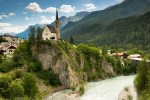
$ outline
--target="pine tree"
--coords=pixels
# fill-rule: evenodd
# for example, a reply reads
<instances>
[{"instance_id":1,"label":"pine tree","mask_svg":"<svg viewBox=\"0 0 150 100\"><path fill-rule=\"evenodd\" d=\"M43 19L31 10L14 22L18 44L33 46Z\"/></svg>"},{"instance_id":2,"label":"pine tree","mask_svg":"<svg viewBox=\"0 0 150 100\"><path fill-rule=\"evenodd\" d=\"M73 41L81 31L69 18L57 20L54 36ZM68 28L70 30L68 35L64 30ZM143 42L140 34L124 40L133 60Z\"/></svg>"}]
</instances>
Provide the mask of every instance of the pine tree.
<instances>
[{"instance_id":1,"label":"pine tree","mask_svg":"<svg viewBox=\"0 0 150 100\"><path fill-rule=\"evenodd\" d=\"M139 63L137 71L138 75L137 73L136 83L135 84L139 94L144 90L147 88L148 79L147 74L148 76L148 63L146 61L142 61L141 63L140 61L140 65Z\"/></svg>"},{"instance_id":2,"label":"pine tree","mask_svg":"<svg viewBox=\"0 0 150 100\"><path fill-rule=\"evenodd\" d=\"M35 35L36 31L34 26L30 26L29 29L30 33L29 34L29 40L31 44L35 44Z\"/></svg>"},{"instance_id":3,"label":"pine tree","mask_svg":"<svg viewBox=\"0 0 150 100\"><path fill-rule=\"evenodd\" d=\"M74 41L74 39L71 35L70 39L70 43L72 44L76 43Z\"/></svg>"},{"instance_id":4,"label":"pine tree","mask_svg":"<svg viewBox=\"0 0 150 100\"><path fill-rule=\"evenodd\" d=\"M43 29L39 27L38 26L37 31L36 41L37 43L37 47L38 49L41 44L42 39L42 35Z\"/></svg>"}]
</instances>

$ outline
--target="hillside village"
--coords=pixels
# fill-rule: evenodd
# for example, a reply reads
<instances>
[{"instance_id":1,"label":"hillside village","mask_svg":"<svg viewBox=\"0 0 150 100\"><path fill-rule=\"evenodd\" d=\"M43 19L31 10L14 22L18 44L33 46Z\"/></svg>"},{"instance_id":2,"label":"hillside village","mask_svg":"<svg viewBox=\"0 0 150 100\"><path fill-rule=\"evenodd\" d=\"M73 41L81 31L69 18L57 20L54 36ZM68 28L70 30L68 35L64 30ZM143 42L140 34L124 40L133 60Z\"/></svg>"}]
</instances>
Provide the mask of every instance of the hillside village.
<instances>
[{"instance_id":1,"label":"hillside village","mask_svg":"<svg viewBox=\"0 0 150 100\"><path fill-rule=\"evenodd\" d=\"M24 42L24 39L23 39L16 37L13 36L8 34L5 34L1 36L0 39L1 40L0 47L0 55L2 55L6 57L11 57L14 52L14 51L19 45L19 43Z\"/></svg>"}]
</instances>

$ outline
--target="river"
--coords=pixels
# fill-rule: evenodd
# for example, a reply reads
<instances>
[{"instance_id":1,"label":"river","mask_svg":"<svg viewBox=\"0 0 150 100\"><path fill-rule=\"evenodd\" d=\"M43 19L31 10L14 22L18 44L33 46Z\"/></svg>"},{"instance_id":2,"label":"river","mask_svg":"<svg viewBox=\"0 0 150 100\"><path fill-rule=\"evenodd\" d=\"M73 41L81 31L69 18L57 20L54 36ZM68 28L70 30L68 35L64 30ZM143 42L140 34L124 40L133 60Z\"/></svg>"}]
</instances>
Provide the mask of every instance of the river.
<instances>
[{"instance_id":1,"label":"river","mask_svg":"<svg viewBox=\"0 0 150 100\"><path fill-rule=\"evenodd\" d=\"M121 76L113 78L100 81L96 82L89 82L89 83L85 85L85 90L84 94L80 97L79 96L79 100L118 100L120 94L124 89L127 86L134 87L133 85L134 80L135 76L136 75L132 75L128 76ZM65 90L55 93L54 94L47 97L46 98L45 100L64 100L63 96L70 92L72 91L69 90ZM136 93L134 88L133 88L131 92L133 97L133 100L136 100Z\"/></svg>"}]
</instances>

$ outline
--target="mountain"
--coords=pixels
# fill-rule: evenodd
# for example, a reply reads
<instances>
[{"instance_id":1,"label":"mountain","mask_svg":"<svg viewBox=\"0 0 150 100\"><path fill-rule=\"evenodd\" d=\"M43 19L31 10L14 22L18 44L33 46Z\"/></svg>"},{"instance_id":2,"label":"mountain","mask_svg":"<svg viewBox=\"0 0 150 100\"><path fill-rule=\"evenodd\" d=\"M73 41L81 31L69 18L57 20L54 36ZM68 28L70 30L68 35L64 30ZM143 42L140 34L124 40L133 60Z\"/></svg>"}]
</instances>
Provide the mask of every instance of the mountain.
<instances>
[{"instance_id":1,"label":"mountain","mask_svg":"<svg viewBox=\"0 0 150 100\"><path fill-rule=\"evenodd\" d=\"M108 25L114 21L118 19L129 17L135 15L141 15L149 11L150 9L150 0L125 0L125 1L119 4L112 6L100 11L96 11L91 13L85 17L81 20L77 22L74 23L74 25L66 29L61 32L63 38L67 40L68 38L69 40L70 36L74 36L78 42L87 42L88 39L92 39L94 40L96 38L91 38L94 36L98 34L101 34L101 32L104 26ZM77 37L79 38L76 38Z\"/></svg>"},{"instance_id":2,"label":"mountain","mask_svg":"<svg viewBox=\"0 0 150 100\"><path fill-rule=\"evenodd\" d=\"M82 12L75 13L77 14L75 16L71 16L67 18L68 17L63 16L59 18L61 24L60 28L62 28L69 22L75 22L80 20L89 14L89 12L82 11ZM29 29L29 27L24 31L15 35L16 36L20 38L23 38L28 39ZM44 28L45 26L46 25L36 24L37 25L33 25L37 30L37 26L38 27ZM50 24L52 25L50 26L55 26L55 22L54 22Z\"/></svg>"},{"instance_id":3,"label":"mountain","mask_svg":"<svg viewBox=\"0 0 150 100\"><path fill-rule=\"evenodd\" d=\"M59 18L61 25L61 27L60 25L61 29L69 22L76 22L80 20L89 14L90 14L90 12L82 11L83 12L79 12L74 15L76 16L71 16L69 17L63 16ZM55 22L54 22L50 25L54 26L55 24Z\"/></svg>"},{"instance_id":4,"label":"mountain","mask_svg":"<svg viewBox=\"0 0 150 100\"><path fill-rule=\"evenodd\" d=\"M68 22L62 29L61 27L61 31L68 29L74 26L75 22Z\"/></svg>"},{"instance_id":5,"label":"mountain","mask_svg":"<svg viewBox=\"0 0 150 100\"><path fill-rule=\"evenodd\" d=\"M20 38L23 38L28 39L29 33L29 29L30 25L26 30L22 32L15 35L16 36ZM34 28L37 29L39 27L44 28L46 26L41 24L37 24L32 26L36 27Z\"/></svg>"},{"instance_id":6,"label":"mountain","mask_svg":"<svg viewBox=\"0 0 150 100\"><path fill-rule=\"evenodd\" d=\"M121 19L119 19L115 21L108 25L90 26L94 28L95 27L97 28L99 32L97 34L97 30L93 30L92 29L91 34L84 34L78 35L78 34L73 36L75 41L78 43L82 42L84 43L88 43L96 45L107 45L111 47L121 47L130 49L135 47L137 48L144 49L148 49L150 46L150 11L142 15L138 16L133 16ZM95 34L92 34L92 32L95 33ZM90 28L89 31L90 33Z\"/></svg>"}]
</instances>

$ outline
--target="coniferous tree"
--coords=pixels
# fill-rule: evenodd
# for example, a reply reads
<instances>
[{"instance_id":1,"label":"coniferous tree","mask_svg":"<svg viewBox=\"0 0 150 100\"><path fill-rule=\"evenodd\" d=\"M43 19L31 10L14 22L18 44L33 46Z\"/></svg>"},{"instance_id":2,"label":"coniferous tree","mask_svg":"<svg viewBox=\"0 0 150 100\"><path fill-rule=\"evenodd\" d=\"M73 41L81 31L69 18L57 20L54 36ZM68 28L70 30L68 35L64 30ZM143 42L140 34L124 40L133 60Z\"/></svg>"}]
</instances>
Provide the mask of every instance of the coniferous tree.
<instances>
[{"instance_id":1,"label":"coniferous tree","mask_svg":"<svg viewBox=\"0 0 150 100\"><path fill-rule=\"evenodd\" d=\"M42 39L42 35L43 29L39 27L38 26L37 31L36 41L37 43L37 47L38 49L41 44Z\"/></svg>"},{"instance_id":2,"label":"coniferous tree","mask_svg":"<svg viewBox=\"0 0 150 100\"><path fill-rule=\"evenodd\" d=\"M70 39L70 43L72 44L76 43L74 41L74 39L71 35Z\"/></svg>"},{"instance_id":3,"label":"coniferous tree","mask_svg":"<svg viewBox=\"0 0 150 100\"><path fill-rule=\"evenodd\" d=\"M139 94L147 88L148 79L147 74L148 76L148 63L145 61L144 61L140 62L140 64L138 66L137 72L138 74L137 73L136 83L135 84Z\"/></svg>"},{"instance_id":4,"label":"coniferous tree","mask_svg":"<svg viewBox=\"0 0 150 100\"><path fill-rule=\"evenodd\" d=\"M35 42L35 35L36 31L34 26L30 26L29 29L30 33L29 34L29 40L31 44L34 44Z\"/></svg>"},{"instance_id":5,"label":"coniferous tree","mask_svg":"<svg viewBox=\"0 0 150 100\"><path fill-rule=\"evenodd\" d=\"M37 29L37 35L36 39L38 42L42 40L42 35L43 29L39 27Z\"/></svg>"}]
</instances>

